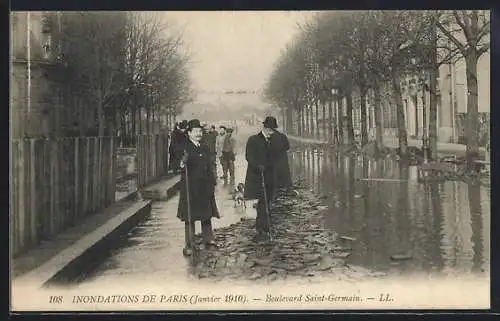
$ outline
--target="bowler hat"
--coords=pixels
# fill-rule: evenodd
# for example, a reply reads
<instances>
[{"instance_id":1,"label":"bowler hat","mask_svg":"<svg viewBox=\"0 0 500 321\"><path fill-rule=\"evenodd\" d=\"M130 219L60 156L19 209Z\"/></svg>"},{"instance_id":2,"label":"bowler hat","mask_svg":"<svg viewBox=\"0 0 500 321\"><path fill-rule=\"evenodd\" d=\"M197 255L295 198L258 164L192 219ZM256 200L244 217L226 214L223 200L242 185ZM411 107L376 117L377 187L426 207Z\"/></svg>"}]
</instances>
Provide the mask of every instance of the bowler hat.
<instances>
[{"instance_id":1,"label":"bowler hat","mask_svg":"<svg viewBox=\"0 0 500 321\"><path fill-rule=\"evenodd\" d=\"M187 129L190 130L194 128L202 128L200 121L197 119L194 119L190 120L187 124Z\"/></svg>"},{"instance_id":2,"label":"bowler hat","mask_svg":"<svg viewBox=\"0 0 500 321\"><path fill-rule=\"evenodd\" d=\"M277 122L276 118L271 116L267 116L264 121L263 124L265 128L275 129L278 128Z\"/></svg>"},{"instance_id":3,"label":"bowler hat","mask_svg":"<svg viewBox=\"0 0 500 321\"><path fill-rule=\"evenodd\" d=\"M186 129L188 123L187 120L183 120L179 122L179 128L184 129Z\"/></svg>"}]
</instances>

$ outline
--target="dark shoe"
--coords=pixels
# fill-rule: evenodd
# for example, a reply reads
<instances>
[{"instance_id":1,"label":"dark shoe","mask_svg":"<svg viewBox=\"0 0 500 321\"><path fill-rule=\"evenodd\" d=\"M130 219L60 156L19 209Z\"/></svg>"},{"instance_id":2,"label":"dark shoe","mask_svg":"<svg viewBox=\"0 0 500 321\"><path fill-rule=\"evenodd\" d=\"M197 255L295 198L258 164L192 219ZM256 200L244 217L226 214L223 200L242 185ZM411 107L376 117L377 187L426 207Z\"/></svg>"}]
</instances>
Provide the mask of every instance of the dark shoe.
<instances>
[{"instance_id":1,"label":"dark shoe","mask_svg":"<svg viewBox=\"0 0 500 321\"><path fill-rule=\"evenodd\" d=\"M191 248L185 247L183 250L183 255L186 256L191 256L193 254L193 250Z\"/></svg>"}]
</instances>

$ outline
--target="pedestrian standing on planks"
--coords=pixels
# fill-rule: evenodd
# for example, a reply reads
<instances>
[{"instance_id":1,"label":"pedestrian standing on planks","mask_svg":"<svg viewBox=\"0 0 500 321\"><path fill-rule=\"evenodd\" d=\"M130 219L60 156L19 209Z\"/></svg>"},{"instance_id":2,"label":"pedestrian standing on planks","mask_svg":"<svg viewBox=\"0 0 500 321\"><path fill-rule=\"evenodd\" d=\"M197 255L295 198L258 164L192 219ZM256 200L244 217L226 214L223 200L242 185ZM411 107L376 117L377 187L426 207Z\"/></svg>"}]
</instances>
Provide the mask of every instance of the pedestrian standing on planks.
<instances>
[{"instance_id":1,"label":"pedestrian standing on planks","mask_svg":"<svg viewBox=\"0 0 500 321\"><path fill-rule=\"evenodd\" d=\"M211 126L210 128L204 128L204 133L202 139L202 143L206 145L209 151L212 164L212 169L214 173L215 177L217 177L217 173L216 164L217 156L216 145L217 133L215 129L215 126Z\"/></svg>"},{"instance_id":2,"label":"pedestrian standing on planks","mask_svg":"<svg viewBox=\"0 0 500 321\"><path fill-rule=\"evenodd\" d=\"M232 135L233 131L231 128L227 128L227 131L223 142L222 153L222 158L224 162L225 170L223 175L224 179L224 183L226 186L228 177L229 177L229 181L230 185L235 185L235 170L234 163L236 155L235 151L236 145L236 141Z\"/></svg>"},{"instance_id":3,"label":"pedestrian standing on planks","mask_svg":"<svg viewBox=\"0 0 500 321\"><path fill-rule=\"evenodd\" d=\"M211 221L212 217L220 218L215 198L215 193L216 177L213 172L210 152L205 144L201 144L201 139L203 134L201 125L198 119L193 119L188 122L187 129L188 139L185 145L184 155L181 164L183 171L177 217L185 223L185 246L183 253L187 256L192 255L195 244L193 243L196 220L201 222L203 241L206 247L216 246L213 233Z\"/></svg>"},{"instance_id":4,"label":"pedestrian standing on planks","mask_svg":"<svg viewBox=\"0 0 500 321\"><path fill-rule=\"evenodd\" d=\"M226 131L226 127L222 125L219 128L218 134L216 140L216 146L217 160L218 158L222 169L222 173L226 173L227 172L222 154L223 144L225 139ZM224 176L221 176L222 179L224 179Z\"/></svg>"},{"instance_id":5,"label":"pedestrian standing on planks","mask_svg":"<svg viewBox=\"0 0 500 321\"><path fill-rule=\"evenodd\" d=\"M276 190L280 189L285 190L291 187L292 183L288 158L288 152L290 148L289 140L285 134L281 132L274 128L274 133L272 134L271 145L272 155L270 156L274 159L275 165L275 183L274 187Z\"/></svg>"},{"instance_id":6,"label":"pedestrian standing on planks","mask_svg":"<svg viewBox=\"0 0 500 321\"><path fill-rule=\"evenodd\" d=\"M257 134L250 136L246 145L246 159L248 164L246 174L244 195L246 199L258 199L257 205L256 234L253 241L266 241L270 240L271 234L271 218L269 206L273 196L275 175L275 167L272 148L272 135L277 127L277 120L273 117L267 117L264 121L262 130Z\"/></svg>"}]
</instances>

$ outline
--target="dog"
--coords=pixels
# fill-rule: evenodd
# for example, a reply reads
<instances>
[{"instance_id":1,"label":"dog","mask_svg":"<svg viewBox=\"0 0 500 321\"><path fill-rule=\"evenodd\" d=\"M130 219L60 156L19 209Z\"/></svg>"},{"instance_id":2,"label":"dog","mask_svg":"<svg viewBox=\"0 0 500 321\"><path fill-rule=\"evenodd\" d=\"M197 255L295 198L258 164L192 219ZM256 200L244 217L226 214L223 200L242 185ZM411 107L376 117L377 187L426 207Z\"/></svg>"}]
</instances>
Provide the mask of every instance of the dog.
<instances>
[{"instance_id":1,"label":"dog","mask_svg":"<svg viewBox=\"0 0 500 321\"><path fill-rule=\"evenodd\" d=\"M234 207L243 206L245 209L246 207L246 203L244 197L244 188L245 188L243 183L239 183L236 187L233 193Z\"/></svg>"}]
</instances>

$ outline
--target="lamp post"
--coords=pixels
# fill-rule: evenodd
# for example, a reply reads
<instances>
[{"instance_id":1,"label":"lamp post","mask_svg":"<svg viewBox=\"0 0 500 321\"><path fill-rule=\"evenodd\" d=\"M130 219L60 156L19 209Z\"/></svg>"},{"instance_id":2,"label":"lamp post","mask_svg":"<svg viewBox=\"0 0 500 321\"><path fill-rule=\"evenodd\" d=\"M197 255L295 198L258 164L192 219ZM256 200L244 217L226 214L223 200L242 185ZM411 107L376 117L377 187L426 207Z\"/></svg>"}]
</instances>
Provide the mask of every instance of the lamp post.
<instances>
[{"instance_id":1,"label":"lamp post","mask_svg":"<svg viewBox=\"0 0 500 321\"><path fill-rule=\"evenodd\" d=\"M428 73L424 71L422 71L420 79L419 78L422 89L423 113L423 123L422 146L424 159L424 163L428 163L429 147L428 127L427 110L427 105L426 101L427 95L425 94L429 91L429 87L427 83Z\"/></svg>"}]
</instances>

